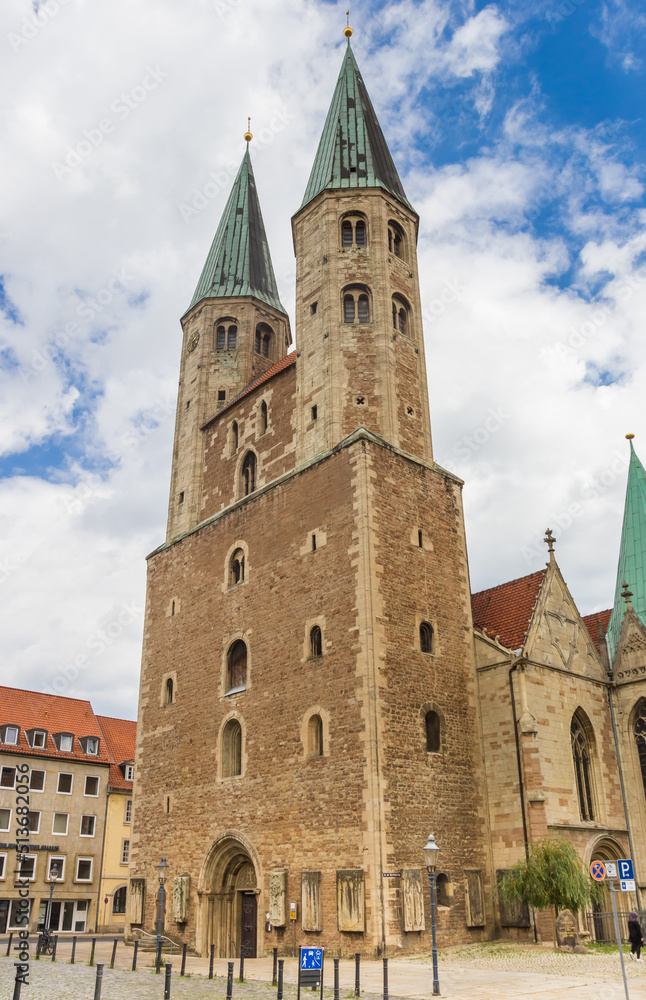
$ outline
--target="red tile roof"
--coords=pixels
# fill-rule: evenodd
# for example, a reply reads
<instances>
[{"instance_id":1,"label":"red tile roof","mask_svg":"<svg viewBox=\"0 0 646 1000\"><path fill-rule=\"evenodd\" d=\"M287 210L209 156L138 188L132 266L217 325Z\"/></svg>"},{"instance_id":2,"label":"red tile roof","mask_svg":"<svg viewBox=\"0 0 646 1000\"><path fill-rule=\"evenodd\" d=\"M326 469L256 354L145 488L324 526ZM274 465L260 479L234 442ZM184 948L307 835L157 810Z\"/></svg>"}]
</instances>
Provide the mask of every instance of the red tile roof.
<instances>
[{"instance_id":1,"label":"red tile roof","mask_svg":"<svg viewBox=\"0 0 646 1000\"><path fill-rule=\"evenodd\" d=\"M509 649L520 649L524 644L546 571L543 569L527 576L500 585L472 595L472 607L474 628L485 631L492 637L498 636L501 643Z\"/></svg>"},{"instance_id":2,"label":"red tile roof","mask_svg":"<svg viewBox=\"0 0 646 1000\"><path fill-rule=\"evenodd\" d=\"M0 726L13 725L19 727L19 742L16 746L0 743L1 752L27 753L37 756L79 760L96 763L110 763L110 756L98 722L89 701L0 686ZM39 728L47 733L46 747L42 749L30 747L24 731ZM51 736L56 733L69 733L74 735L73 752L63 752L58 750ZM77 738L86 736L99 737L99 755L86 755Z\"/></svg>"},{"instance_id":3,"label":"red tile roof","mask_svg":"<svg viewBox=\"0 0 646 1000\"><path fill-rule=\"evenodd\" d=\"M598 652L601 652L601 645L599 631L599 626L601 625L604 637L607 632L610 619L612 613L612 609L608 609L603 611L593 613L582 617L591 638Z\"/></svg>"},{"instance_id":4,"label":"red tile roof","mask_svg":"<svg viewBox=\"0 0 646 1000\"><path fill-rule=\"evenodd\" d=\"M120 765L123 761L133 761L135 754L136 732L136 722L108 717L97 716L109 751L113 761L110 769L109 784L112 788L132 789L134 783L126 780Z\"/></svg>"},{"instance_id":5,"label":"red tile roof","mask_svg":"<svg viewBox=\"0 0 646 1000\"><path fill-rule=\"evenodd\" d=\"M206 427L214 420L242 399L254 391L255 389L264 384L276 375L294 365L296 361L296 353L292 351L252 381L215 414L201 426Z\"/></svg>"}]
</instances>

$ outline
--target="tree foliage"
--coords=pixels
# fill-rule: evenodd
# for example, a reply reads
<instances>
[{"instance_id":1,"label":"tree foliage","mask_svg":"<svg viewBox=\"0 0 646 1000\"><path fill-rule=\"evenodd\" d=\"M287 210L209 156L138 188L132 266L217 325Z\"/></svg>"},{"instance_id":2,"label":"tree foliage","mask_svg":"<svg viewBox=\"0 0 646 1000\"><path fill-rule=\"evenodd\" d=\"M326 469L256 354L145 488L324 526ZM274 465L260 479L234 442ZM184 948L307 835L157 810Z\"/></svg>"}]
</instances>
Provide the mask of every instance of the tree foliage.
<instances>
[{"instance_id":1,"label":"tree foliage","mask_svg":"<svg viewBox=\"0 0 646 1000\"><path fill-rule=\"evenodd\" d=\"M506 902L522 900L535 910L553 907L556 915L565 908L577 912L600 898L602 888L591 879L572 843L562 837L549 837L530 845L529 859L516 863L505 875L497 887L498 894Z\"/></svg>"}]
</instances>

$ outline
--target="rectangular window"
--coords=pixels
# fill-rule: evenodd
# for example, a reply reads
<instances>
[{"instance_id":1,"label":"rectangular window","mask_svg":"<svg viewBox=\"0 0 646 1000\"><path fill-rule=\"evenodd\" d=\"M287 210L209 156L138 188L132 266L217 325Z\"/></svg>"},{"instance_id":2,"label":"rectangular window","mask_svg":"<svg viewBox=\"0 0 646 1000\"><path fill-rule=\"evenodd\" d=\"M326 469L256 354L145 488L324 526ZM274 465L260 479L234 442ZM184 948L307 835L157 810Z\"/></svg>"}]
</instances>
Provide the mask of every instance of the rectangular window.
<instances>
[{"instance_id":1,"label":"rectangular window","mask_svg":"<svg viewBox=\"0 0 646 1000\"><path fill-rule=\"evenodd\" d=\"M2 767L0 774L0 787L9 788L13 788L15 784L15 779L16 769L13 767Z\"/></svg>"},{"instance_id":2,"label":"rectangular window","mask_svg":"<svg viewBox=\"0 0 646 1000\"><path fill-rule=\"evenodd\" d=\"M64 734L60 736L60 742L59 747L60 751L65 752L71 752L73 749L73 737L70 735Z\"/></svg>"},{"instance_id":3,"label":"rectangular window","mask_svg":"<svg viewBox=\"0 0 646 1000\"><path fill-rule=\"evenodd\" d=\"M48 881L64 881L66 855L50 855L48 861ZM56 879L53 878L56 873Z\"/></svg>"},{"instance_id":4,"label":"rectangular window","mask_svg":"<svg viewBox=\"0 0 646 1000\"><path fill-rule=\"evenodd\" d=\"M68 814L60 813L54 813L52 829L52 833L62 835L67 835L69 818Z\"/></svg>"},{"instance_id":5,"label":"rectangular window","mask_svg":"<svg viewBox=\"0 0 646 1000\"><path fill-rule=\"evenodd\" d=\"M130 843L130 839L125 839L122 841L121 860L121 865L128 865L129 861Z\"/></svg>"},{"instance_id":6,"label":"rectangular window","mask_svg":"<svg viewBox=\"0 0 646 1000\"><path fill-rule=\"evenodd\" d=\"M89 737L86 742L86 751L88 755L98 755L99 747L99 742L97 738Z\"/></svg>"},{"instance_id":7,"label":"rectangular window","mask_svg":"<svg viewBox=\"0 0 646 1000\"><path fill-rule=\"evenodd\" d=\"M77 861L76 881L84 882L88 882L92 881L93 858L89 858L79 857Z\"/></svg>"},{"instance_id":8,"label":"rectangular window","mask_svg":"<svg viewBox=\"0 0 646 1000\"><path fill-rule=\"evenodd\" d=\"M38 833L40 825L40 819L41 815L40 811L30 811L28 815L28 828L31 833Z\"/></svg>"},{"instance_id":9,"label":"rectangular window","mask_svg":"<svg viewBox=\"0 0 646 1000\"><path fill-rule=\"evenodd\" d=\"M127 799L125 804L124 823L128 824L131 823L132 813L132 799Z\"/></svg>"},{"instance_id":10,"label":"rectangular window","mask_svg":"<svg viewBox=\"0 0 646 1000\"><path fill-rule=\"evenodd\" d=\"M11 930L27 929L29 924L29 919L31 911L32 900L28 900L29 905L27 908L21 907L21 900L13 899L11 904L8 927Z\"/></svg>"},{"instance_id":11,"label":"rectangular window","mask_svg":"<svg viewBox=\"0 0 646 1000\"><path fill-rule=\"evenodd\" d=\"M58 775L58 779L57 792L63 794L71 794L73 785L73 774L61 772Z\"/></svg>"},{"instance_id":12,"label":"rectangular window","mask_svg":"<svg viewBox=\"0 0 646 1000\"><path fill-rule=\"evenodd\" d=\"M311 411L312 421L316 421L317 419L317 406L316 405L312 406Z\"/></svg>"},{"instance_id":13,"label":"rectangular window","mask_svg":"<svg viewBox=\"0 0 646 1000\"><path fill-rule=\"evenodd\" d=\"M46 748L46 733L43 731L35 731L32 735L32 748Z\"/></svg>"},{"instance_id":14,"label":"rectangular window","mask_svg":"<svg viewBox=\"0 0 646 1000\"><path fill-rule=\"evenodd\" d=\"M81 901L77 901L75 909L74 920L74 930L77 932L85 932L86 922L87 901L83 900Z\"/></svg>"},{"instance_id":15,"label":"rectangular window","mask_svg":"<svg viewBox=\"0 0 646 1000\"><path fill-rule=\"evenodd\" d=\"M99 778L97 777L88 775L85 779L85 786L84 795L95 797L99 795Z\"/></svg>"},{"instance_id":16,"label":"rectangular window","mask_svg":"<svg viewBox=\"0 0 646 1000\"><path fill-rule=\"evenodd\" d=\"M134 764L128 764L125 768L125 780L131 782L134 780Z\"/></svg>"},{"instance_id":17,"label":"rectangular window","mask_svg":"<svg viewBox=\"0 0 646 1000\"><path fill-rule=\"evenodd\" d=\"M9 831L10 827L11 819L11 810L6 808L0 808L0 831Z\"/></svg>"},{"instance_id":18,"label":"rectangular window","mask_svg":"<svg viewBox=\"0 0 646 1000\"><path fill-rule=\"evenodd\" d=\"M27 855L22 855L22 859L18 871L18 876L20 879L24 879L32 881L35 879L36 859L36 854L29 854Z\"/></svg>"},{"instance_id":19,"label":"rectangular window","mask_svg":"<svg viewBox=\"0 0 646 1000\"><path fill-rule=\"evenodd\" d=\"M44 790L45 780L45 771L41 770L31 770L30 775L30 790L41 792Z\"/></svg>"},{"instance_id":20,"label":"rectangular window","mask_svg":"<svg viewBox=\"0 0 646 1000\"><path fill-rule=\"evenodd\" d=\"M0 879L4 879L6 876L6 867L7 853L0 853Z\"/></svg>"},{"instance_id":21,"label":"rectangular window","mask_svg":"<svg viewBox=\"0 0 646 1000\"><path fill-rule=\"evenodd\" d=\"M218 401L224 401L226 398L226 391L224 390L218 390Z\"/></svg>"},{"instance_id":22,"label":"rectangular window","mask_svg":"<svg viewBox=\"0 0 646 1000\"><path fill-rule=\"evenodd\" d=\"M317 310L317 306L318 304L319 303L315 302L310 305L310 312L312 315L316 314Z\"/></svg>"},{"instance_id":23,"label":"rectangular window","mask_svg":"<svg viewBox=\"0 0 646 1000\"><path fill-rule=\"evenodd\" d=\"M95 833L95 827L96 817L92 815L84 815L81 817L80 836L89 837L94 837Z\"/></svg>"},{"instance_id":24,"label":"rectangular window","mask_svg":"<svg viewBox=\"0 0 646 1000\"><path fill-rule=\"evenodd\" d=\"M8 726L5 731L5 736L4 740L5 744L13 745L17 745L18 741L18 735L19 731L17 727Z\"/></svg>"}]
</instances>

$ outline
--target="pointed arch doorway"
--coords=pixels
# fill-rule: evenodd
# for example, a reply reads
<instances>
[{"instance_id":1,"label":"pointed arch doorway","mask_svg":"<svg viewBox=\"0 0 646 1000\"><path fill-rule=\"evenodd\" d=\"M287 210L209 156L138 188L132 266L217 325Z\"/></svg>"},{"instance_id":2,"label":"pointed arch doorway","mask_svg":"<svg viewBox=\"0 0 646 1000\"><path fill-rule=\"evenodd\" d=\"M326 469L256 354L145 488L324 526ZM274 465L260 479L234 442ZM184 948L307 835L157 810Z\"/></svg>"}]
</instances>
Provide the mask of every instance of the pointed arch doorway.
<instances>
[{"instance_id":1,"label":"pointed arch doorway","mask_svg":"<svg viewBox=\"0 0 646 1000\"><path fill-rule=\"evenodd\" d=\"M203 954L209 954L211 945L215 945L215 956L223 958L239 957L243 948L245 957L253 958L257 956L258 934L258 868L253 849L238 836L226 835L213 845L206 859L202 875L202 926Z\"/></svg>"}]
</instances>

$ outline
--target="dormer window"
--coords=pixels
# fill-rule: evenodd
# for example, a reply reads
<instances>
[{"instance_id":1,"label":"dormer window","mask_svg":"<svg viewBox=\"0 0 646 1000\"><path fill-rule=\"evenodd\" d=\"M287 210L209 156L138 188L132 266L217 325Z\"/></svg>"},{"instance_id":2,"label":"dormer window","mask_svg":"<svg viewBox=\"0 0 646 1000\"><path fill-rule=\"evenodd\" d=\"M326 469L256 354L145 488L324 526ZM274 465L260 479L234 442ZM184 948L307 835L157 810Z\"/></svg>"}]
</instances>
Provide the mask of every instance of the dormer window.
<instances>
[{"instance_id":1,"label":"dormer window","mask_svg":"<svg viewBox=\"0 0 646 1000\"><path fill-rule=\"evenodd\" d=\"M57 733L52 735L57 749L61 752L65 752L72 753L74 748L73 744L74 738L72 734L66 733Z\"/></svg>"},{"instance_id":2,"label":"dormer window","mask_svg":"<svg viewBox=\"0 0 646 1000\"><path fill-rule=\"evenodd\" d=\"M19 727L9 725L2 728L2 740L4 744L16 746L18 744L19 732Z\"/></svg>"},{"instance_id":3,"label":"dormer window","mask_svg":"<svg viewBox=\"0 0 646 1000\"><path fill-rule=\"evenodd\" d=\"M127 763L124 767L124 777L126 781L130 782L134 782L134 763Z\"/></svg>"},{"instance_id":4,"label":"dormer window","mask_svg":"<svg viewBox=\"0 0 646 1000\"><path fill-rule=\"evenodd\" d=\"M96 737L82 737L80 742L86 754L96 756L99 752L99 739Z\"/></svg>"},{"instance_id":5,"label":"dormer window","mask_svg":"<svg viewBox=\"0 0 646 1000\"><path fill-rule=\"evenodd\" d=\"M35 749L42 749L46 748L47 733L45 731L37 730L32 730L27 733L31 747Z\"/></svg>"}]
</instances>

